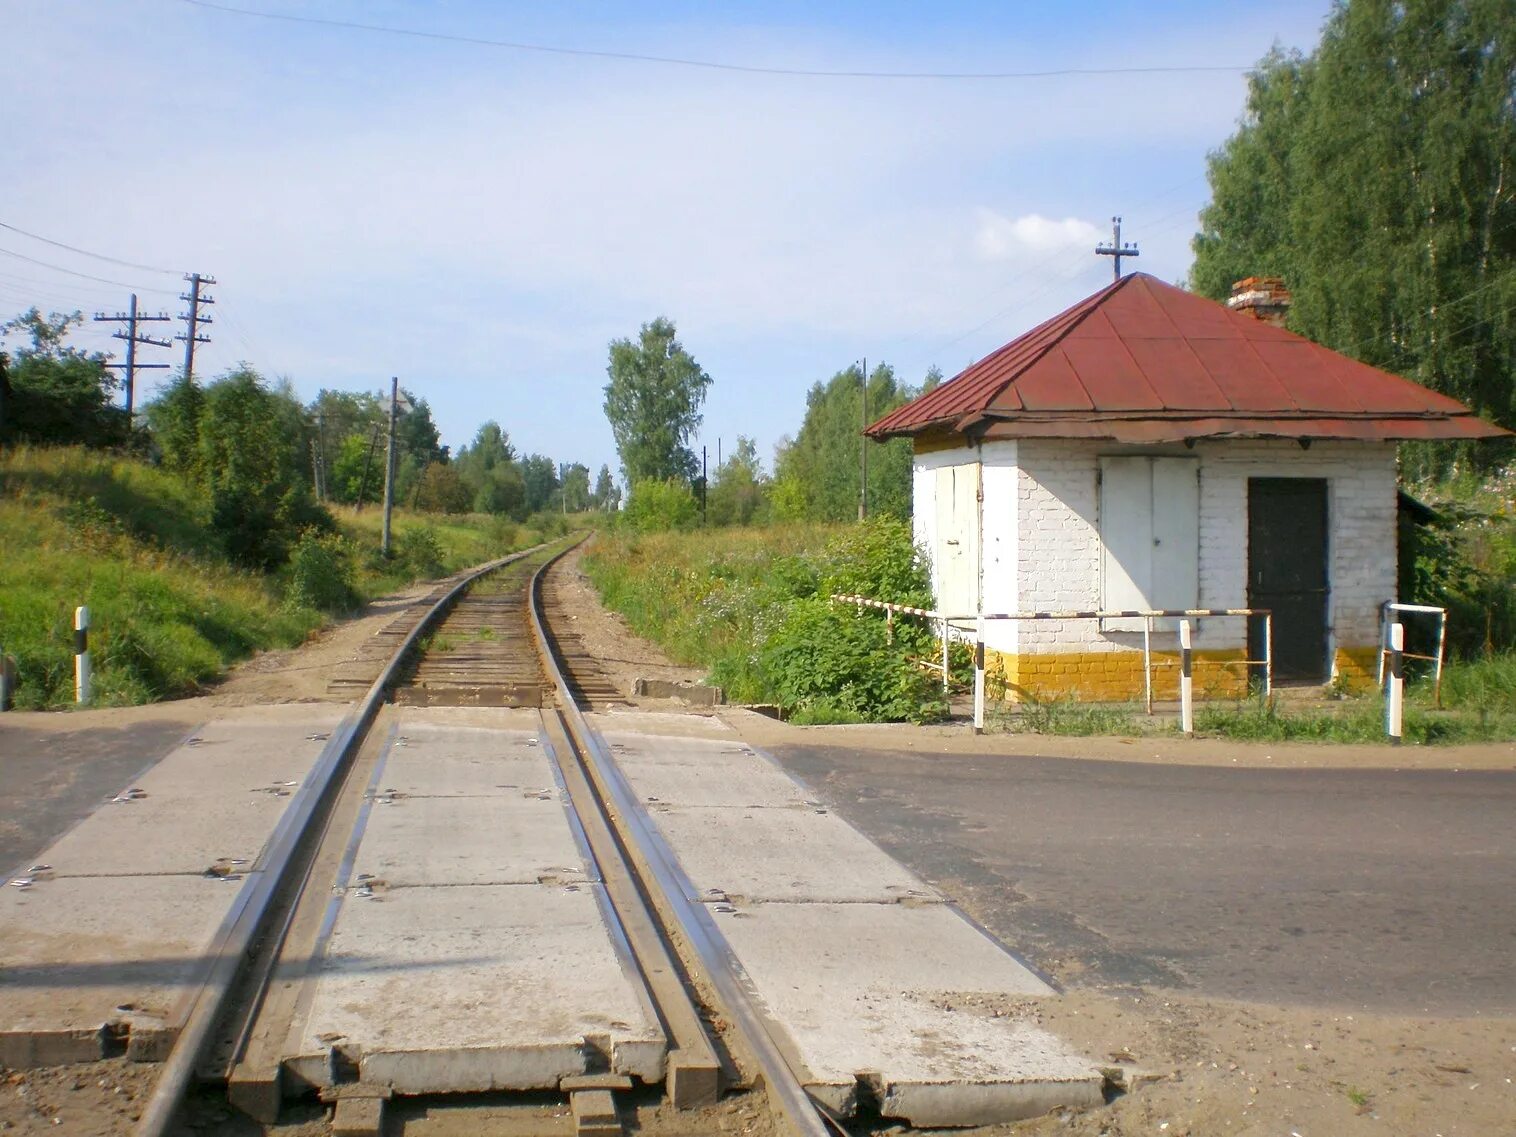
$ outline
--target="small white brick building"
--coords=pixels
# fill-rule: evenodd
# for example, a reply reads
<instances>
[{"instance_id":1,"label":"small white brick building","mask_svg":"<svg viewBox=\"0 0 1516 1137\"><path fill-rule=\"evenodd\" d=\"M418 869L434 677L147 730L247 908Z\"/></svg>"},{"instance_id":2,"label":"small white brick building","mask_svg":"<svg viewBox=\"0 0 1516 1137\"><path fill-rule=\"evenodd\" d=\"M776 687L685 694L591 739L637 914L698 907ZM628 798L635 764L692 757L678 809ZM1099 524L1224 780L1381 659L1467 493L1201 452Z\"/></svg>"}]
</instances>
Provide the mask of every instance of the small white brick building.
<instances>
[{"instance_id":1,"label":"small white brick building","mask_svg":"<svg viewBox=\"0 0 1516 1137\"><path fill-rule=\"evenodd\" d=\"M1274 282L1250 280L1237 311L1134 273L1050 320L868 428L872 438L913 437L915 538L930 557L939 609L949 613L1251 608L1272 610L1275 678L1284 682L1360 681L1375 670L1380 604L1396 597L1397 439L1476 438L1502 434L1450 398L1343 357L1248 313L1281 310L1283 297ZM1143 690L1141 618L993 621L987 627L988 666L1010 695L1074 693L1090 697L1129 698ZM1200 689L1236 691L1246 684L1245 660L1262 658L1262 621L1220 616L1199 621L1195 641ZM1159 652L1176 650L1173 622L1155 621L1152 646Z\"/></svg>"}]
</instances>

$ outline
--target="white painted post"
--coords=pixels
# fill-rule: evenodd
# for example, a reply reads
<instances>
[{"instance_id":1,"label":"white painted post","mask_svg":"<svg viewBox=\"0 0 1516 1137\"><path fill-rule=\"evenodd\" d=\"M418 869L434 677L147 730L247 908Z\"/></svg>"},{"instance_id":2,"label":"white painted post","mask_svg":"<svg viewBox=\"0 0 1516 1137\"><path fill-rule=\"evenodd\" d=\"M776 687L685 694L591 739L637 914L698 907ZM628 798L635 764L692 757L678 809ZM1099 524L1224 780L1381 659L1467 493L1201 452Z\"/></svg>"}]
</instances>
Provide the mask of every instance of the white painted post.
<instances>
[{"instance_id":1,"label":"white painted post","mask_svg":"<svg viewBox=\"0 0 1516 1137\"><path fill-rule=\"evenodd\" d=\"M1446 609L1441 609L1438 614L1439 622L1437 653L1434 676L1434 705L1438 710L1442 709L1440 692L1445 654L1447 617Z\"/></svg>"},{"instance_id":2,"label":"white painted post","mask_svg":"<svg viewBox=\"0 0 1516 1137\"><path fill-rule=\"evenodd\" d=\"M1273 702L1273 687L1272 612L1264 616L1265 689L1264 693L1267 704L1272 708Z\"/></svg>"},{"instance_id":3,"label":"white painted post","mask_svg":"<svg viewBox=\"0 0 1516 1137\"><path fill-rule=\"evenodd\" d=\"M1188 619L1181 619L1179 627L1180 657L1181 730L1186 738L1194 738L1191 624Z\"/></svg>"},{"instance_id":4,"label":"white painted post","mask_svg":"<svg viewBox=\"0 0 1516 1137\"><path fill-rule=\"evenodd\" d=\"M1390 625L1390 662L1385 699L1385 717L1386 731L1392 745L1398 745L1402 742L1403 712L1403 648L1404 638L1403 625L1398 622Z\"/></svg>"},{"instance_id":5,"label":"white painted post","mask_svg":"<svg viewBox=\"0 0 1516 1137\"><path fill-rule=\"evenodd\" d=\"M90 702L92 695L91 661L88 649L88 631L90 624L90 614L87 606L76 607L74 625L74 645L76 681L76 702L82 705Z\"/></svg>"},{"instance_id":6,"label":"white painted post","mask_svg":"<svg viewBox=\"0 0 1516 1137\"><path fill-rule=\"evenodd\" d=\"M982 733L984 728L985 710L985 653L984 640L985 620L982 611L977 618L976 624L974 658L975 669L974 692L974 733Z\"/></svg>"},{"instance_id":7,"label":"white painted post","mask_svg":"<svg viewBox=\"0 0 1516 1137\"><path fill-rule=\"evenodd\" d=\"M1153 701L1151 651L1151 638L1152 616L1144 616L1143 643L1144 667L1145 702L1147 715L1151 716L1153 712Z\"/></svg>"},{"instance_id":8,"label":"white painted post","mask_svg":"<svg viewBox=\"0 0 1516 1137\"><path fill-rule=\"evenodd\" d=\"M1377 665L1376 684L1383 688L1385 663L1388 650L1388 632L1390 617L1390 602L1386 601L1381 605L1380 644Z\"/></svg>"},{"instance_id":9,"label":"white painted post","mask_svg":"<svg viewBox=\"0 0 1516 1137\"><path fill-rule=\"evenodd\" d=\"M942 685L945 695L949 689L949 668L950 664L949 643L949 627L947 619L944 617L941 622L942 668Z\"/></svg>"}]
</instances>

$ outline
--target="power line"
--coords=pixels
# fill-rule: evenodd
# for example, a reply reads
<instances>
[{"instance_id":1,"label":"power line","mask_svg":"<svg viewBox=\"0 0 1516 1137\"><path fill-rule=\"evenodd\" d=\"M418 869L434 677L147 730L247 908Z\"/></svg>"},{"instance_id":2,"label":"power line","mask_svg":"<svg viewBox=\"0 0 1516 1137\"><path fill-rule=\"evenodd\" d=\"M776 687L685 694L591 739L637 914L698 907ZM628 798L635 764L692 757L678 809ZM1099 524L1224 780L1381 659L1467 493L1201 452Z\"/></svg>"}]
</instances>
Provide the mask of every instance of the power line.
<instances>
[{"instance_id":1,"label":"power line","mask_svg":"<svg viewBox=\"0 0 1516 1137\"><path fill-rule=\"evenodd\" d=\"M597 58L751 74L793 77L902 80L1022 80L1060 77L1222 72L1242 74L1254 70L1255 66L1200 65L1099 68L1072 68L1010 72L924 72L831 70L772 67L626 52L573 48L487 38L239 8L203 0L181 0L185 3L203 9L243 16L486 47L565 56Z\"/></svg>"},{"instance_id":2,"label":"power line","mask_svg":"<svg viewBox=\"0 0 1516 1137\"><path fill-rule=\"evenodd\" d=\"M40 242L99 260L126 267L168 274L176 274L179 270L170 269L128 261L96 253L26 231L10 224L0 221L0 227Z\"/></svg>"},{"instance_id":3,"label":"power line","mask_svg":"<svg viewBox=\"0 0 1516 1137\"><path fill-rule=\"evenodd\" d=\"M85 279L127 288L136 288L141 291L172 294L172 290L139 286L131 283L91 275L62 267L6 249L0 248L0 253L49 269Z\"/></svg>"},{"instance_id":4,"label":"power line","mask_svg":"<svg viewBox=\"0 0 1516 1137\"><path fill-rule=\"evenodd\" d=\"M193 384L195 347L197 343L210 343L210 337L200 334L200 326L212 323L211 317L199 315L200 306L214 304L214 299L202 293L202 286L217 284L216 279L197 273L185 274L184 278L191 283L191 290L187 293L181 294L179 298L189 305L188 311L179 317L186 324L186 333L173 337L185 343L184 379Z\"/></svg>"},{"instance_id":5,"label":"power line","mask_svg":"<svg viewBox=\"0 0 1516 1137\"><path fill-rule=\"evenodd\" d=\"M134 292L130 297L129 311L109 316L102 312L94 315L94 322L125 323L125 330L114 331L111 337L126 341L126 355L124 364L107 363L108 367L124 367L124 391L127 422L131 421L134 405L134 394L136 387L136 373L138 369L165 369L170 366L165 363L141 363L136 360L136 349L138 345L172 347L171 341L155 338L137 329L140 322L168 322L171 318L165 312L155 315L139 313L138 298Z\"/></svg>"}]
</instances>

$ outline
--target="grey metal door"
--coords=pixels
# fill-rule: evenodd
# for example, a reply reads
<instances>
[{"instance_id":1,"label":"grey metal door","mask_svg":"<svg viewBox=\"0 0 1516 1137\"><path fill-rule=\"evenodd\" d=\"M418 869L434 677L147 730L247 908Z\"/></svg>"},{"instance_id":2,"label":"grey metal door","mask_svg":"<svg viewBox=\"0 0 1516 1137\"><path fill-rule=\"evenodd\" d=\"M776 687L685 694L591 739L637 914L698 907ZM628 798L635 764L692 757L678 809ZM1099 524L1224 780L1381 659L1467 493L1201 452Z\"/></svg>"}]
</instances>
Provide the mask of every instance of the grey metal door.
<instances>
[{"instance_id":1,"label":"grey metal door","mask_svg":"<svg viewBox=\"0 0 1516 1137\"><path fill-rule=\"evenodd\" d=\"M1271 609L1273 616L1274 677L1279 682L1324 683L1329 673L1328 646L1328 487L1325 478L1250 478L1248 484L1248 607ZM1250 620L1250 658L1262 659L1262 619Z\"/></svg>"}]
</instances>

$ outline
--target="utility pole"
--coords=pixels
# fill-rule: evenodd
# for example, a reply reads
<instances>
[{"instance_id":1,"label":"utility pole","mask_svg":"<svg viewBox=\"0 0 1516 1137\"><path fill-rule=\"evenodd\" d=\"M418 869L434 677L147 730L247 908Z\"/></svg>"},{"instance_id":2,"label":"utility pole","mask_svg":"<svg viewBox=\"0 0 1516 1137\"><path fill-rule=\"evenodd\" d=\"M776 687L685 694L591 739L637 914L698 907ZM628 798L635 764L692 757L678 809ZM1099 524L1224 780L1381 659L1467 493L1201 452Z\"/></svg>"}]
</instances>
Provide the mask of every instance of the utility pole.
<instances>
[{"instance_id":1,"label":"utility pole","mask_svg":"<svg viewBox=\"0 0 1516 1137\"><path fill-rule=\"evenodd\" d=\"M386 452L386 472L384 498L381 553L386 557L391 554L391 529L396 458L396 433L399 410L398 399L398 377L392 377L388 423L388 442Z\"/></svg>"},{"instance_id":2,"label":"utility pole","mask_svg":"<svg viewBox=\"0 0 1516 1137\"><path fill-rule=\"evenodd\" d=\"M868 427L867 390L868 378L867 361L865 356L861 363L861 419L860 442L860 487L858 519L862 522L867 516L867 437L861 432Z\"/></svg>"},{"instance_id":3,"label":"utility pole","mask_svg":"<svg viewBox=\"0 0 1516 1137\"><path fill-rule=\"evenodd\" d=\"M186 333L174 337L185 342L184 373L186 380L193 382L195 343L210 343L210 337L200 334L200 327L214 322L210 317L200 315L200 306L214 304L214 299L202 293L202 287L216 285L215 278L195 273L184 276L191 286L188 294L181 294L180 299L188 303L190 309L179 317L186 325Z\"/></svg>"},{"instance_id":4,"label":"utility pole","mask_svg":"<svg viewBox=\"0 0 1516 1137\"><path fill-rule=\"evenodd\" d=\"M106 363L108 367L124 367L124 404L129 425L131 421L134 404L135 376L138 369L166 369L170 365L163 363L137 363L136 358L136 346L142 344L168 348L172 346L171 341L155 338L138 332L138 324L148 322L168 322L172 317L162 312L156 315L140 314L138 310L138 296L131 293L128 312L108 316L103 313L96 313L93 318L95 322L113 322L126 324L125 330L118 330L112 333L112 337L126 341L126 355L124 364Z\"/></svg>"},{"instance_id":5,"label":"utility pole","mask_svg":"<svg viewBox=\"0 0 1516 1137\"><path fill-rule=\"evenodd\" d=\"M324 440L324 412L318 411L316 417L316 434L312 441L315 488L318 501L324 502L327 497L327 476Z\"/></svg>"},{"instance_id":6,"label":"utility pole","mask_svg":"<svg viewBox=\"0 0 1516 1137\"><path fill-rule=\"evenodd\" d=\"M1121 240L1121 216L1112 217L1113 226L1113 242L1109 245L1096 245L1095 254L1113 257L1114 280L1119 281L1121 277L1121 261L1123 257L1136 257L1140 255L1135 243L1123 244Z\"/></svg>"},{"instance_id":7,"label":"utility pole","mask_svg":"<svg viewBox=\"0 0 1516 1137\"><path fill-rule=\"evenodd\" d=\"M377 447L381 429L380 424L376 423L372 426L370 442L365 455L365 461L355 508L355 512L360 512L366 499L366 491L374 452Z\"/></svg>"},{"instance_id":8,"label":"utility pole","mask_svg":"<svg viewBox=\"0 0 1516 1137\"><path fill-rule=\"evenodd\" d=\"M702 470L701 485L701 523L704 527L706 523L706 509L708 485L707 464L707 447L702 444L702 453L701 466Z\"/></svg>"}]
</instances>

